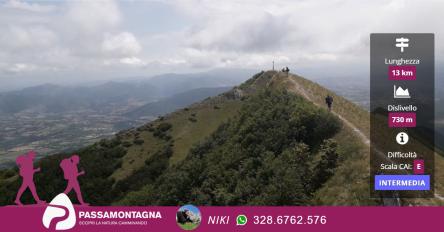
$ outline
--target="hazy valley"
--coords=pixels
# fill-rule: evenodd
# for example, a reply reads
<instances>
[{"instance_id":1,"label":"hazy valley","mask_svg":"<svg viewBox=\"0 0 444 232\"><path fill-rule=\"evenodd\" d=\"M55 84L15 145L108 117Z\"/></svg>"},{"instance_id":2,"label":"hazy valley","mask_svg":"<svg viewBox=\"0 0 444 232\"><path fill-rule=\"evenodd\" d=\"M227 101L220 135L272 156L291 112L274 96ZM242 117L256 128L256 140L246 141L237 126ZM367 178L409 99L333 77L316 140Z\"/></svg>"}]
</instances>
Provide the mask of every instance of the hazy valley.
<instances>
[{"instance_id":1,"label":"hazy valley","mask_svg":"<svg viewBox=\"0 0 444 232\"><path fill-rule=\"evenodd\" d=\"M114 81L92 86L65 86L46 84L14 91L0 93L0 168L13 165L16 156L29 150L35 150L41 156L64 151L70 151L108 137L121 130L139 126L160 116L193 103L226 91L233 86L238 84L245 79L241 74L228 77L221 76L218 72L209 72L196 74L167 74L147 79L124 81Z\"/></svg>"}]
</instances>

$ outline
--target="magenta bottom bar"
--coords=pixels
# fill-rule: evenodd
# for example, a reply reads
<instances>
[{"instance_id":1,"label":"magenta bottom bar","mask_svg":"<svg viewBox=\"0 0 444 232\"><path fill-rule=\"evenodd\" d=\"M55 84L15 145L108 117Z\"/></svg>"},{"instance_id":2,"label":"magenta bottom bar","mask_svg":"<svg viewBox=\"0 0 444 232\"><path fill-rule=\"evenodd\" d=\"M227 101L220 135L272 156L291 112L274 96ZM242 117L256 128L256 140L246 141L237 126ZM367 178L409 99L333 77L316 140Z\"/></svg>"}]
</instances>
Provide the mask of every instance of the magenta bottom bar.
<instances>
[{"instance_id":1,"label":"magenta bottom bar","mask_svg":"<svg viewBox=\"0 0 444 232\"><path fill-rule=\"evenodd\" d=\"M360 231L435 231L442 226L442 215L444 215L444 207L198 207L201 213L201 224L193 231L253 231L257 232L264 231ZM67 231L92 231L96 232L119 231L142 231L146 232L165 231L184 231L176 224L176 213L179 207L85 207L75 206L76 220L75 226ZM0 227L2 231L50 231L42 225L42 216L45 210L46 206L27 206L23 207L11 206L0 207L0 216L2 220ZM85 215L93 215L93 211L97 217L101 211L101 215L116 211L123 215L127 212L133 212L126 215L148 215L149 218L85 218ZM246 215L247 221L245 225L236 225L236 219L237 215ZM209 217L223 219L221 224L209 224ZM135 221L139 224L129 224Z\"/></svg>"}]
</instances>

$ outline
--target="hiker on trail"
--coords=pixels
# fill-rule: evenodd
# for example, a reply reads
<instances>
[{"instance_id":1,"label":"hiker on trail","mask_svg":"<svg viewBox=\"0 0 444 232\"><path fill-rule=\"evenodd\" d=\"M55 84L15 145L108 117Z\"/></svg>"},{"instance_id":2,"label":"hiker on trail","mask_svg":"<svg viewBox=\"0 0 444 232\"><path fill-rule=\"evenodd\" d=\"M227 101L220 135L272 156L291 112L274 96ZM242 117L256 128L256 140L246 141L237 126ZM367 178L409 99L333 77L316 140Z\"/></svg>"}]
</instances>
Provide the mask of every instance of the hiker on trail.
<instances>
[{"instance_id":1,"label":"hiker on trail","mask_svg":"<svg viewBox=\"0 0 444 232\"><path fill-rule=\"evenodd\" d=\"M282 67L282 72L287 73L289 72L289 68L288 67L284 67L283 69Z\"/></svg>"},{"instance_id":2,"label":"hiker on trail","mask_svg":"<svg viewBox=\"0 0 444 232\"><path fill-rule=\"evenodd\" d=\"M17 193L16 198L14 202L18 205L23 205L20 200L21 197L24 191L28 188L29 188L35 201L38 203L36 204L43 204L47 202L40 200L37 194L35 185L33 180L33 176L35 172L39 172L41 168L34 169L33 164L36 154L34 151L31 151L26 154L21 155L16 158L16 162L20 170L19 174L23 179L22 184Z\"/></svg>"},{"instance_id":3,"label":"hiker on trail","mask_svg":"<svg viewBox=\"0 0 444 232\"><path fill-rule=\"evenodd\" d=\"M60 166L62 169L64 173L64 179L68 180L68 184L64 192L66 194L68 194L73 188L75 192L78 200L81 205L89 205L83 201L82 195L80 189L79 183L77 179L78 176L83 175L86 173L84 171L78 172L77 166L79 162L79 156L74 154L74 155L69 158L61 160Z\"/></svg>"},{"instance_id":4,"label":"hiker on trail","mask_svg":"<svg viewBox=\"0 0 444 232\"><path fill-rule=\"evenodd\" d=\"M325 101L328 107L328 110L331 111L331 109L333 102L333 97L329 95L327 95L327 98L326 96Z\"/></svg>"}]
</instances>

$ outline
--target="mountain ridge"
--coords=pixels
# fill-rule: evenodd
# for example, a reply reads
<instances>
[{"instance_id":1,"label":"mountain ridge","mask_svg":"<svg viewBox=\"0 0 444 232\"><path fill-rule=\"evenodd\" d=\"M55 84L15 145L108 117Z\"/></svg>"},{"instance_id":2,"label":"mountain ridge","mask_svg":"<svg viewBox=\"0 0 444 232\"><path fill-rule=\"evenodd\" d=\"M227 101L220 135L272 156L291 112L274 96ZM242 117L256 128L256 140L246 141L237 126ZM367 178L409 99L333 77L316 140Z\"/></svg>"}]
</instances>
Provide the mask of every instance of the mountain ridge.
<instances>
[{"instance_id":1,"label":"mountain ridge","mask_svg":"<svg viewBox=\"0 0 444 232\"><path fill-rule=\"evenodd\" d=\"M193 158L203 149L216 158L217 149L232 149L237 146L234 140L211 141L213 139L235 131L244 124L239 122L245 114L245 120L252 117L251 126L258 127L262 123L275 121L262 121L261 116L271 117L275 114L282 115L275 119L284 125L291 123L281 111L293 112L295 120L300 120L301 114L280 101L289 101L296 105L301 104L299 109L308 113L314 111L313 116L331 117L323 107L323 98L330 93L336 99L332 110L351 123L354 127L344 126L331 138L335 142L327 144L312 144L310 150L303 152L312 155L311 172L316 172L319 160L334 158L337 153L338 164L333 168L329 178L318 183L314 191L301 194L309 198L304 200L296 197L284 200L274 201L271 197L278 197L271 190L267 196L254 197L254 194L242 200L224 201L217 200L213 187L209 189L202 188L205 181L195 186L195 190L188 190L204 198L211 197L213 204L268 204L341 205L374 205L383 204L379 199L369 199L368 182L368 169L369 147L356 135L356 128L365 135L368 131L368 126L364 119L368 112L314 83L296 75L274 71L264 71L255 75L243 84L229 91L164 116L141 127L120 132L114 139L104 140L94 145L78 150L83 160L95 160L99 162L104 156L109 158L111 163L102 165L104 170L94 170L94 166L82 164L87 172L91 172L89 180L95 182L94 186L83 183L82 188L90 195L89 199L95 204L152 204L156 202L151 193L156 189L164 193L175 186L164 189L170 181L159 182L158 178L168 178L160 180L167 180L178 173L194 169L188 158L200 163L200 159ZM6 191L6 186L13 189L17 184L13 173L2 172L0 176L3 176L1 192ZM54 157L50 157L38 163L51 170L51 164L57 166L57 162L68 154L62 154ZM258 102L257 94L276 103L267 105L271 108L264 108L263 104ZM106 189L110 196L106 198L97 196L98 187ZM36 177L42 183L52 181L51 176ZM281 164L286 155L277 155L274 163ZM274 189L276 182L269 178L267 188ZM0 201L3 205L8 201L9 192ZM225 192L223 196L225 200L230 199L230 192ZM179 199L188 200L187 196L181 196L176 203L183 203ZM282 143L271 135L272 143ZM259 116L254 111L254 107L261 108ZM272 125L263 124L276 134ZM170 200L159 204L172 204L174 199ZM306 126L315 118L309 117ZM253 137L248 141L255 144ZM305 96L311 101L302 100ZM53 193L47 189L47 195ZM209 160L209 164L216 165ZM248 160L253 157L244 157ZM59 184L64 182L59 179Z\"/></svg>"}]
</instances>

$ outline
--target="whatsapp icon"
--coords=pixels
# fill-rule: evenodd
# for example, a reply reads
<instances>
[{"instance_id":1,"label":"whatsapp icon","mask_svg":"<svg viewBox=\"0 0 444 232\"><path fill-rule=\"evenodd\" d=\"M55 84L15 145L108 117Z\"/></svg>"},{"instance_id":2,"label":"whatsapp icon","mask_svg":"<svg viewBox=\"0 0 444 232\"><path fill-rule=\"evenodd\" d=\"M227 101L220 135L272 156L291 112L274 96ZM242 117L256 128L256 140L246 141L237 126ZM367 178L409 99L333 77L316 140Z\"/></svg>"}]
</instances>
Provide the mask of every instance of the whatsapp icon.
<instances>
[{"instance_id":1,"label":"whatsapp icon","mask_svg":"<svg viewBox=\"0 0 444 232\"><path fill-rule=\"evenodd\" d=\"M238 225L241 225L242 226L246 224L247 222L247 217L244 215L238 215L236 219L236 225L240 226Z\"/></svg>"}]
</instances>

